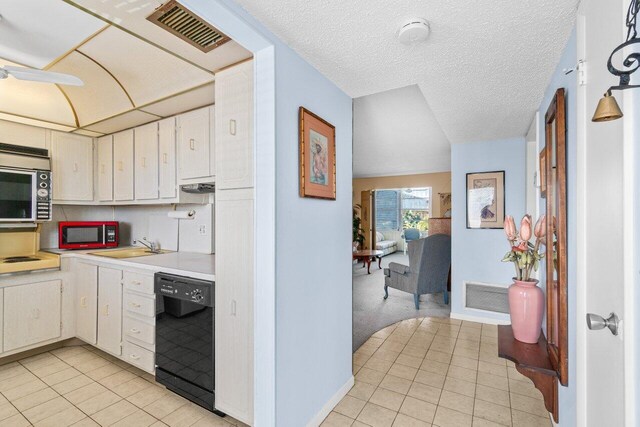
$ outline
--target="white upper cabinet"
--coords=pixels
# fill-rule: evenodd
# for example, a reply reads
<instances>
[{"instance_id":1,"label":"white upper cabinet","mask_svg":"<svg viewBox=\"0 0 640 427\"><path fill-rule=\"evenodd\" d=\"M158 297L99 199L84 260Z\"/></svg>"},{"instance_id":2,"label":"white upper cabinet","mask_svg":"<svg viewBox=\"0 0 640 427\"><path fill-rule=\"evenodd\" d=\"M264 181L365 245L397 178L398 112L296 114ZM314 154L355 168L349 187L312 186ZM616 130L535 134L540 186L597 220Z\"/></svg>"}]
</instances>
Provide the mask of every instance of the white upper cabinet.
<instances>
[{"instance_id":1,"label":"white upper cabinet","mask_svg":"<svg viewBox=\"0 0 640 427\"><path fill-rule=\"evenodd\" d=\"M200 180L203 182L212 180L211 178L215 173L215 152L212 141L213 133L211 129L213 120L213 107L207 107L196 110L177 116L177 126L178 130L177 135L178 175L180 183L196 182Z\"/></svg>"},{"instance_id":2,"label":"white upper cabinet","mask_svg":"<svg viewBox=\"0 0 640 427\"><path fill-rule=\"evenodd\" d=\"M134 134L133 129L113 134L113 150L114 164L113 191L115 201L129 201L134 200Z\"/></svg>"},{"instance_id":3,"label":"white upper cabinet","mask_svg":"<svg viewBox=\"0 0 640 427\"><path fill-rule=\"evenodd\" d=\"M158 163L158 123L154 122L146 125L135 128L135 174L135 196L136 200L142 200L157 199L159 194Z\"/></svg>"},{"instance_id":4,"label":"white upper cabinet","mask_svg":"<svg viewBox=\"0 0 640 427\"><path fill-rule=\"evenodd\" d=\"M67 133L51 132L52 173L53 185L53 201L93 201L93 140L88 137Z\"/></svg>"},{"instance_id":5,"label":"white upper cabinet","mask_svg":"<svg viewBox=\"0 0 640 427\"><path fill-rule=\"evenodd\" d=\"M113 137L110 135L102 137L97 139L98 165L98 177L97 181L98 187L98 201L113 201Z\"/></svg>"},{"instance_id":6,"label":"white upper cabinet","mask_svg":"<svg viewBox=\"0 0 640 427\"><path fill-rule=\"evenodd\" d=\"M171 117L158 122L159 128L158 132L159 146L159 196L163 199L177 197L176 164L176 138L175 117Z\"/></svg>"},{"instance_id":7,"label":"white upper cabinet","mask_svg":"<svg viewBox=\"0 0 640 427\"><path fill-rule=\"evenodd\" d=\"M229 189L250 188L254 186L253 114L254 105L253 100L253 61L249 61L216 73L215 131L216 167L216 190Z\"/></svg>"}]
</instances>

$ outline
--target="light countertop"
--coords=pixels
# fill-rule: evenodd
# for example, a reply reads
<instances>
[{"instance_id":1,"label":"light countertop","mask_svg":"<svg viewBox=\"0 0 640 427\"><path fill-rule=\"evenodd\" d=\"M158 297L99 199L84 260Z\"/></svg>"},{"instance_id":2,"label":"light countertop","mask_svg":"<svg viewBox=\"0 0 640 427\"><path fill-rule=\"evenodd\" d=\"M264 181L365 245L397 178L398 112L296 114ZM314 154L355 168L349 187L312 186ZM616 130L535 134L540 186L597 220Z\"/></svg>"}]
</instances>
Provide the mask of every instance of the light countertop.
<instances>
[{"instance_id":1,"label":"light countertop","mask_svg":"<svg viewBox=\"0 0 640 427\"><path fill-rule=\"evenodd\" d=\"M44 250L59 254L63 258L70 258L74 257L101 263L146 270L150 270L156 272L162 272L204 280L215 281L215 255L186 252L171 252L131 258L123 258L117 259L90 254L96 252L109 251L110 249L71 250L49 249ZM126 247L120 247L114 250L126 249Z\"/></svg>"}]
</instances>

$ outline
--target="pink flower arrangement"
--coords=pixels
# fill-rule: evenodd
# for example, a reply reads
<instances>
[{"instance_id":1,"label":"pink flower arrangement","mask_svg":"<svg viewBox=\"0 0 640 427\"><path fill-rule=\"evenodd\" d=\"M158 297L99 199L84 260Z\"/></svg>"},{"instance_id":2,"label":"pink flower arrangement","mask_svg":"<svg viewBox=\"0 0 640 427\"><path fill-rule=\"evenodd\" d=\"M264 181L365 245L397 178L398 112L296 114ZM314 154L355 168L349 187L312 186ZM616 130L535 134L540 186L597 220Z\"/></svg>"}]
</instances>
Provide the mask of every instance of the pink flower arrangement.
<instances>
[{"instance_id":1,"label":"pink flower arrangement","mask_svg":"<svg viewBox=\"0 0 640 427\"><path fill-rule=\"evenodd\" d=\"M501 262L513 262L516 269L516 279L523 281L530 281L532 271L537 271L539 265L539 261L544 257L544 253L539 253L540 245L544 243L544 238L546 234L546 216L542 214L533 228L531 215L525 215L521 220L519 233L516 227L513 216L506 215L504 225L504 230L511 249L503 258ZM535 235L535 243L531 244L530 240Z\"/></svg>"}]
</instances>

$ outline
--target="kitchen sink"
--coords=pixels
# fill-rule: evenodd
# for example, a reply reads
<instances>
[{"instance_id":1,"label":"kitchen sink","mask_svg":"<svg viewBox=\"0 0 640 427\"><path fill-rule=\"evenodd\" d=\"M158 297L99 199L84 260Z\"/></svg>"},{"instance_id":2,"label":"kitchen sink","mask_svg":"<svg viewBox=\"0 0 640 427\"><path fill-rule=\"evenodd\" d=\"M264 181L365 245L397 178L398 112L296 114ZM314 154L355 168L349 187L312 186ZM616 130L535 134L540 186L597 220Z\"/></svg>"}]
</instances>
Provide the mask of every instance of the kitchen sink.
<instances>
[{"instance_id":1,"label":"kitchen sink","mask_svg":"<svg viewBox=\"0 0 640 427\"><path fill-rule=\"evenodd\" d=\"M93 252L89 253L91 255L120 259L125 258L130 258L147 256L159 254L173 252L166 250L161 250L157 252L153 252L147 248L129 248L125 249Z\"/></svg>"}]
</instances>

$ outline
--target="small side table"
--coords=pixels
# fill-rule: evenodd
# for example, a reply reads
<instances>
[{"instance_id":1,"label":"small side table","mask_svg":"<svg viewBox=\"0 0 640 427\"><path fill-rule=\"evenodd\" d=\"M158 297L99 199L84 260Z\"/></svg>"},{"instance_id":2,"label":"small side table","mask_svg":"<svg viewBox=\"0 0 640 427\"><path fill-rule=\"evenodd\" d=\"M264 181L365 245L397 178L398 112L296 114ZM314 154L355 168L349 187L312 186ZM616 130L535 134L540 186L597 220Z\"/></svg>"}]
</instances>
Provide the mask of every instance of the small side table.
<instances>
[{"instance_id":1,"label":"small side table","mask_svg":"<svg viewBox=\"0 0 640 427\"><path fill-rule=\"evenodd\" d=\"M353 259L363 262L363 268L367 265L367 271L370 275L370 268L371 262L377 259L379 268L381 269L381 259L384 252L377 250L361 250L353 252Z\"/></svg>"}]
</instances>

